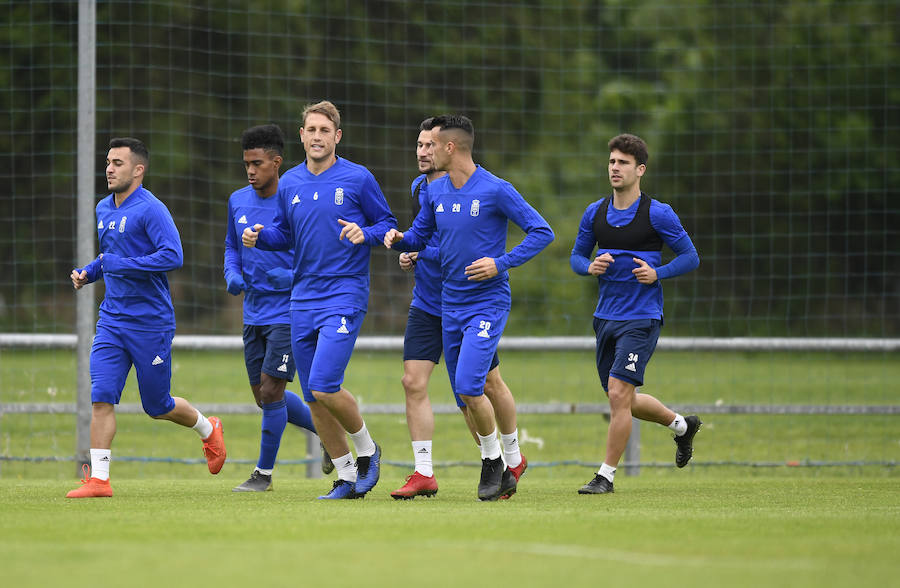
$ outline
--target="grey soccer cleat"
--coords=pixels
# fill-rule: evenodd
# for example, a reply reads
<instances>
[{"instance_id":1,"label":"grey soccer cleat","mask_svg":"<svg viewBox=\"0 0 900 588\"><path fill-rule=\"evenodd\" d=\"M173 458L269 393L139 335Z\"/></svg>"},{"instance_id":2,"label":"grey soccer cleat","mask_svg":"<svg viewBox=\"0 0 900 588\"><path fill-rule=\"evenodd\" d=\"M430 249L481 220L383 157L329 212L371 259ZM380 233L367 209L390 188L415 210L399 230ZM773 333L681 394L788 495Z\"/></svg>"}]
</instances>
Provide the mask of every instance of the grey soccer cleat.
<instances>
[{"instance_id":1,"label":"grey soccer cleat","mask_svg":"<svg viewBox=\"0 0 900 588\"><path fill-rule=\"evenodd\" d=\"M254 470L249 479L237 487L233 488L233 492L263 492L272 490L272 476L270 475L263 474L257 470Z\"/></svg>"}]
</instances>

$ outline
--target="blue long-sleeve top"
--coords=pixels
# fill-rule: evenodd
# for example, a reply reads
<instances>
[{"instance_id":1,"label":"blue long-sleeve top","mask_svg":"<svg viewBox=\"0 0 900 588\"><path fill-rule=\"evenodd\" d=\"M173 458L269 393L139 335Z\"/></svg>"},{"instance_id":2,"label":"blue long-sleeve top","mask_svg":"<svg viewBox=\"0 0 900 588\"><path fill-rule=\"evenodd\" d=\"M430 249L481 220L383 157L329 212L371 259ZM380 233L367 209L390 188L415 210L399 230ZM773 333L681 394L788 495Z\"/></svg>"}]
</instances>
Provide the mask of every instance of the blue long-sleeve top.
<instances>
[{"instance_id":1,"label":"blue long-sleeve top","mask_svg":"<svg viewBox=\"0 0 900 588\"><path fill-rule=\"evenodd\" d=\"M179 234L168 208L149 191L139 186L118 208L112 193L96 205L97 228L101 255L79 271L86 270L89 283L103 278L105 285L105 296L99 307L98 325L126 327L133 330L152 331L175 328L175 316L166 273L183 265L183 252Z\"/></svg>"},{"instance_id":2,"label":"blue long-sleeve top","mask_svg":"<svg viewBox=\"0 0 900 588\"><path fill-rule=\"evenodd\" d=\"M438 235L442 277L442 309L486 307L509 310L511 303L508 269L524 264L552 242L554 235L548 223L516 190L510 183L495 176L480 166L459 190L452 183L447 174L428 185L427 198L409 230L404 233L404 239L393 246L400 251L423 250L434 232ZM498 274L489 280L473 281L467 279L464 268L483 257L494 258ZM510 219L526 233L524 239L510 251L506 251L507 230Z\"/></svg>"},{"instance_id":3,"label":"blue long-sleeve top","mask_svg":"<svg viewBox=\"0 0 900 588\"><path fill-rule=\"evenodd\" d=\"M663 292L661 280L677 276L691 271L699 266L699 256L690 238L673 209L667 204L651 199L649 213L651 226L665 243L677 256L668 263L661 266L661 251L638 251L606 248L602 243L597 243L593 229L593 221L604 199L589 204L582 218L570 259L570 265L575 272L581 275L588 275L588 267L595 257L605 252L611 253L615 261L610 263L606 272L598 277L598 301L594 314L597 318L612 320L628 320L648 318L663 319ZM637 212L640 203L640 198L626 210L619 210L610 204L607 211L607 221L610 226L624 226L631 222ZM632 260L636 257L643 260L656 270L658 280L650 285L641 284L631 271L639 266Z\"/></svg>"},{"instance_id":4,"label":"blue long-sleeve top","mask_svg":"<svg viewBox=\"0 0 900 588\"><path fill-rule=\"evenodd\" d=\"M434 316L441 316L441 270L437 235L433 234L427 242L427 246L418 253L414 269L415 283L411 305ZM413 196L417 197L420 209L426 201L428 184L427 176L423 174L417 177L411 184L411 192Z\"/></svg>"},{"instance_id":5,"label":"blue long-sleeve top","mask_svg":"<svg viewBox=\"0 0 900 588\"><path fill-rule=\"evenodd\" d=\"M375 178L365 167L339 157L331 167L317 175L310 173L305 162L287 171L280 180L277 194L278 208L272 223L260 231L257 246L264 250L282 250L293 247L293 283L290 309L301 310L332 308L338 310L367 310L369 289L369 263L371 247L382 244L385 232L396 226L396 221ZM338 219L356 223L363 230L365 242L356 246L346 238L339 240L342 227Z\"/></svg>"},{"instance_id":6,"label":"blue long-sleeve top","mask_svg":"<svg viewBox=\"0 0 900 588\"><path fill-rule=\"evenodd\" d=\"M266 251L259 248L247 248L242 245L241 238L244 229L258 224L271 225L279 207L276 195L265 198L259 196L250 185L233 192L229 198L224 257L224 273L226 282L236 277L242 277L246 286L243 303L243 324L248 325L263 325L290 324L290 311L291 283L293 276L293 250Z\"/></svg>"}]
</instances>

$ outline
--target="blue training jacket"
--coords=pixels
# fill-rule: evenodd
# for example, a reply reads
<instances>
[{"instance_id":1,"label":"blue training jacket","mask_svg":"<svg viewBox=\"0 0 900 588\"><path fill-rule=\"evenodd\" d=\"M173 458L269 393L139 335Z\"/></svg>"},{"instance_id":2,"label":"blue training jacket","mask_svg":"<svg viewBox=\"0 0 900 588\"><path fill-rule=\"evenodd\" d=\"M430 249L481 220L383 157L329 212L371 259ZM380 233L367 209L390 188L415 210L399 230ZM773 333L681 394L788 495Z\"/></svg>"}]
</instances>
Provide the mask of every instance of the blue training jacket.
<instances>
[{"instance_id":1,"label":"blue training jacket","mask_svg":"<svg viewBox=\"0 0 900 588\"><path fill-rule=\"evenodd\" d=\"M396 226L396 221L375 178L365 167L339 157L334 165L316 176L309 172L305 162L286 172L280 180L277 196L278 210L271 224L260 231L257 246L265 250L281 250L293 247L293 286L291 296L291 310L333 309L338 310L367 310L369 289L369 263L371 246L382 245L385 233ZM365 236L364 244L355 245L347 239L338 240L342 229L339 219L355 223L361 227Z\"/></svg>"},{"instance_id":2,"label":"blue training jacket","mask_svg":"<svg viewBox=\"0 0 900 588\"><path fill-rule=\"evenodd\" d=\"M282 324L290 324L289 309L293 276L293 250L273 251L244 247L241 240L243 230L256 224L271 225L279 207L277 194L264 199L249 185L233 192L229 198L224 257L224 273L227 281L231 275L242 276L246 287L243 303L243 324L256 326Z\"/></svg>"},{"instance_id":3,"label":"blue training jacket","mask_svg":"<svg viewBox=\"0 0 900 588\"><path fill-rule=\"evenodd\" d=\"M661 238L677 255L669 264L661 265L661 251L639 251L605 248L602 244L598 246L593 229L593 220L604 199L590 203L583 215L570 259L572 270L581 275L588 275L588 267L596 255L609 252L615 260L609 267L606 273L598 276L598 302L593 316L608 320L663 319L663 292L661 280L688 272L699 266L699 259L696 249L673 209L667 204L651 199L649 213L651 226ZM609 204L606 221L612 226L624 226L631 222L637 212L640 203L640 198L626 210L619 210ZM652 285L640 284L631 272L639 266L632 260L636 257L642 259L657 271L658 280Z\"/></svg>"},{"instance_id":4,"label":"blue training jacket","mask_svg":"<svg viewBox=\"0 0 900 588\"><path fill-rule=\"evenodd\" d=\"M512 306L508 269L524 264L552 242L554 235L548 223L516 190L510 183L495 176L479 165L474 173L459 190L454 186L447 174L428 185L427 198L409 230L404 233L404 239L393 246L400 251L411 251L424 249L433 233L438 235L442 277L442 309L473 308L494 308L507 310ZM498 275L483 281L470 281L465 274L465 268L483 256L495 259ZM522 242L507 253L506 246L508 223L510 219L527 234Z\"/></svg>"},{"instance_id":5,"label":"blue training jacket","mask_svg":"<svg viewBox=\"0 0 900 588\"><path fill-rule=\"evenodd\" d=\"M79 271L86 270L89 283L103 278L105 285L105 296L99 307L98 325L121 327L142 331L175 330L175 319L166 272L179 268L183 263L183 252L179 234L169 211L165 205L141 185L116 208L114 194L105 197L96 206L97 228L101 255Z\"/></svg>"}]
</instances>

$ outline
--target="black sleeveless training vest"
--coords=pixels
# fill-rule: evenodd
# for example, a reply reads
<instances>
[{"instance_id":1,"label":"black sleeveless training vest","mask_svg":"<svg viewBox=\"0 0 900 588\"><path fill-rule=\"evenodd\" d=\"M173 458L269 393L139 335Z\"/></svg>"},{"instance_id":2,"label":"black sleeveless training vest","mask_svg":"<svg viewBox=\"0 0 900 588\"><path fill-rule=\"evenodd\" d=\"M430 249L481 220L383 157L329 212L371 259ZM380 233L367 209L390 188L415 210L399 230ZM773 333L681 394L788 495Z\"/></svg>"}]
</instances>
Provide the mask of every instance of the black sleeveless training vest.
<instances>
[{"instance_id":1,"label":"black sleeveless training vest","mask_svg":"<svg viewBox=\"0 0 900 588\"><path fill-rule=\"evenodd\" d=\"M608 197L601 203L593 220L593 232L600 249L616 249L630 251L661 251L663 247L663 241L651 224L649 211L651 202L651 198L641 192L640 201L637 211L629 224L619 227L612 227L607 221L607 212L613 197Z\"/></svg>"}]
</instances>

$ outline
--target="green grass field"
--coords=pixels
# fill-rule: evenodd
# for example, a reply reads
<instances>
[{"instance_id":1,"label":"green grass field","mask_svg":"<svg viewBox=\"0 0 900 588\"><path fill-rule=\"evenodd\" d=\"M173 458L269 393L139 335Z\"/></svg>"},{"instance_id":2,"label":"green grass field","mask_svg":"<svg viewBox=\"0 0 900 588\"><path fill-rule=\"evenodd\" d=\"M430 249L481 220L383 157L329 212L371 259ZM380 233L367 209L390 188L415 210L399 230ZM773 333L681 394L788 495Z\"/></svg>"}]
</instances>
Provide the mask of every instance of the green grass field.
<instances>
[{"instance_id":1,"label":"green grass field","mask_svg":"<svg viewBox=\"0 0 900 588\"><path fill-rule=\"evenodd\" d=\"M139 415L119 415L112 470L115 498L73 501L62 497L77 484L74 462L0 461L0 549L4 586L43 586L85 581L114 586L238 586L256 582L272 585L469 585L494 582L526 587L566 584L745 586L883 586L895 582L900 570L891 554L900 551L900 473L894 465L789 467L787 462L896 463L900 460L900 419L895 415L705 415L692 464L680 471L670 465L675 451L669 431L653 425L642 426L641 451L643 467L639 476L618 475L613 496L579 496L576 492L602 458L606 425L600 415L519 415L522 446L532 465L512 500L484 505L475 499L478 468L447 463L477 464L478 456L460 416L436 416L435 455L440 491L436 499L395 502L388 495L410 472L411 452L403 415L367 415L366 422L385 452L381 481L365 500L323 503L314 498L330 489L330 479L305 479L305 465L277 465L274 492L250 496L229 491L248 476L258 452L259 416L231 414L223 418L230 462L217 477L207 474L195 433ZM672 404L896 404L900 364L887 354L665 353L655 356L645 390ZM590 353L504 353L501 368L519 402L602 402ZM0 402L74 402L74 359L70 352L1 350L0 355ZM240 352L176 352L174 391L198 403L247 403L249 398ZM0 417L0 455L67 458L75 452L73 415L7 414ZM346 383L363 404L403 403L398 354L360 354L353 358ZM294 462L305 459L305 435L289 427L279 458ZM443 365L436 369L431 391L433 403L451 402ZM131 379L122 402L139 401Z\"/></svg>"},{"instance_id":2,"label":"green grass field","mask_svg":"<svg viewBox=\"0 0 900 588\"><path fill-rule=\"evenodd\" d=\"M900 497L896 478L865 474L767 475L758 471L658 472L627 479L613 496L578 496L574 490L585 480L582 472L559 471L553 476L525 474L520 491L509 501L482 504L473 499L472 470L454 467L443 474L437 497L397 503L387 496L388 479L364 500L323 503L314 499L324 482L292 478L277 480L276 491L260 495L232 494L223 479L116 480L113 499L68 501L62 497L71 482L0 480L2 577L4 586L52 586L87 583L106 586L242 586L247 584L321 586L470 586L496 583L515 586L602 585L635 586L887 586L896 581L900 546Z\"/></svg>"}]
</instances>

